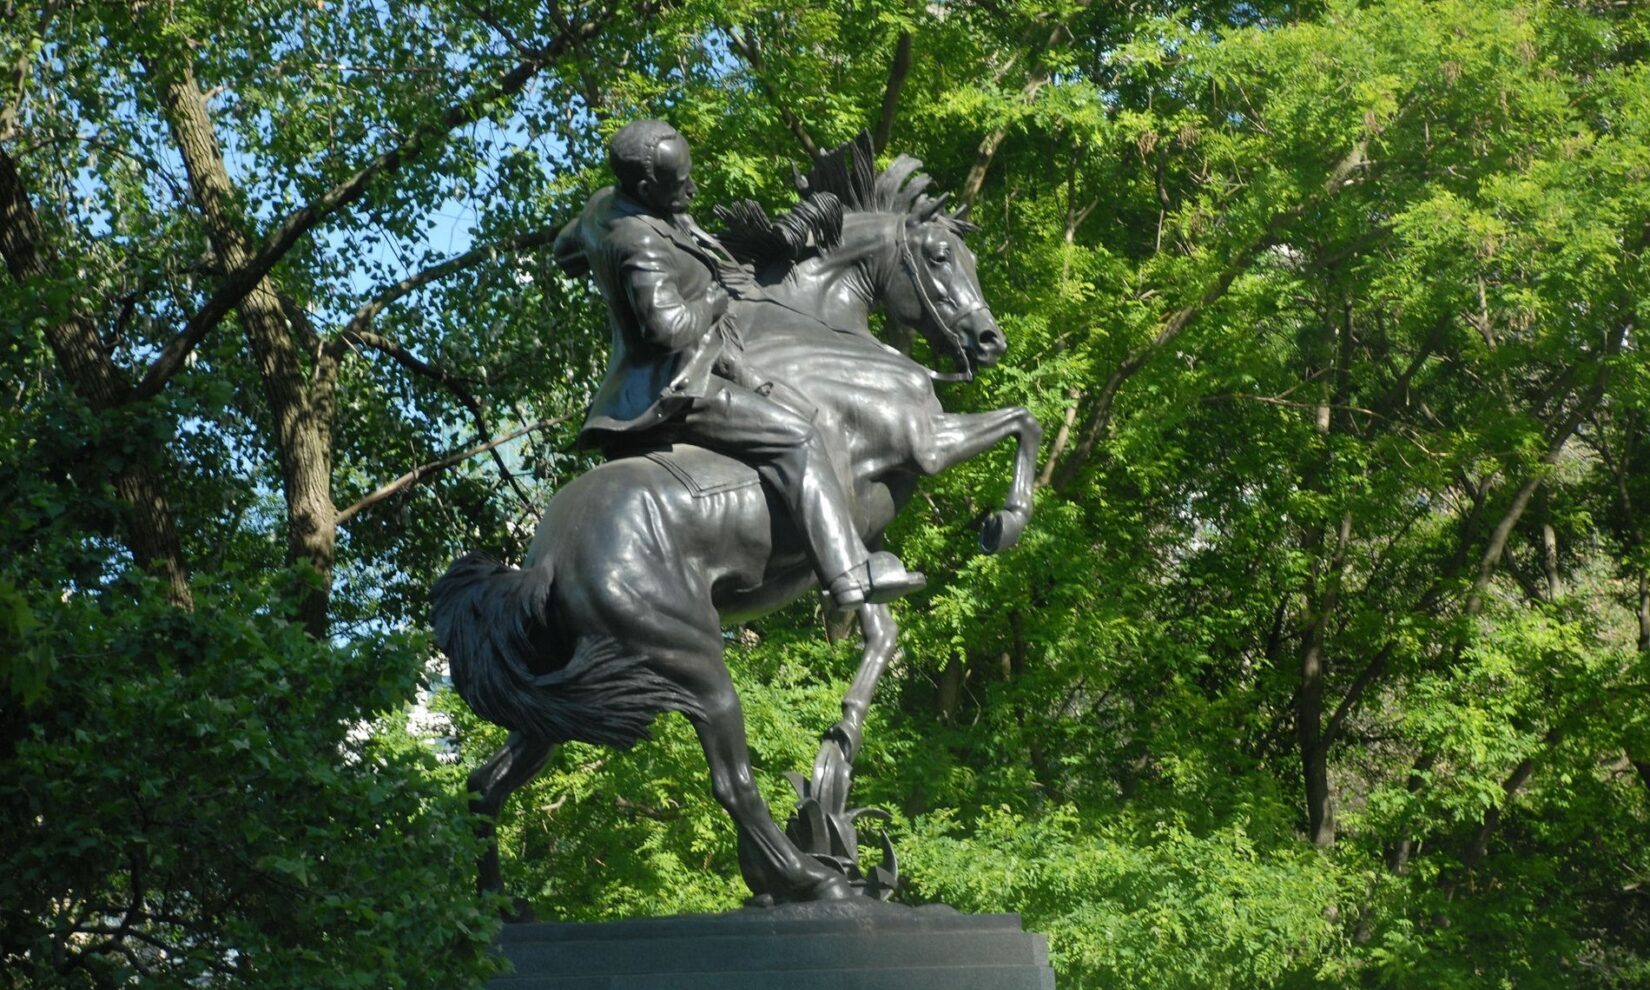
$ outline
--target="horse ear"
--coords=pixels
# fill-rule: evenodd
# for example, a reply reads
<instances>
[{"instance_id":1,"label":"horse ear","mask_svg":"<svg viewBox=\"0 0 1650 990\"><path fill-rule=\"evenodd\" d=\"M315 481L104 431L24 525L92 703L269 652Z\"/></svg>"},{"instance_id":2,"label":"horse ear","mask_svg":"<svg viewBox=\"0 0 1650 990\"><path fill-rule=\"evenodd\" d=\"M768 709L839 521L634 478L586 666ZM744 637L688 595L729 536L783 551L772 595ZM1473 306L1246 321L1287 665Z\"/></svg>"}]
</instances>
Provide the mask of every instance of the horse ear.
<instances>
[{"instance_id":1,"label":"horse ear","mask_svg":"<svg viewBox=\"0 0 1650 990\"><path fill-rule=\"evenodd\" d=\"M801 173L794 161L790 161L790 165L793 179L793 183L799 195L805 197L809 194L810 186L808 178Z\"/></svg>"},{"instance_id":2,"label":"horse ear","mask_svg":"<svg viewBox=\"0 0 1650 990\"><path fill-rule=\"evenodd\" d=\"M922 222L928 222L938 215L949 197L949 192L945 192L936 197L924 197L924 201L919 203L918 209L915 211Z\"/></svg>"},{"instance_id":3,"label":"horse ear","mask_svg":"<svg viewBox=\"0 0 1650 990\"><path fill-rule=\"evenodd\" d=\"M956 231L964 235L978 231L980 227L967 219L971 211L971 204L966 203L947 217Z\"/></svg>"}]
</instances>

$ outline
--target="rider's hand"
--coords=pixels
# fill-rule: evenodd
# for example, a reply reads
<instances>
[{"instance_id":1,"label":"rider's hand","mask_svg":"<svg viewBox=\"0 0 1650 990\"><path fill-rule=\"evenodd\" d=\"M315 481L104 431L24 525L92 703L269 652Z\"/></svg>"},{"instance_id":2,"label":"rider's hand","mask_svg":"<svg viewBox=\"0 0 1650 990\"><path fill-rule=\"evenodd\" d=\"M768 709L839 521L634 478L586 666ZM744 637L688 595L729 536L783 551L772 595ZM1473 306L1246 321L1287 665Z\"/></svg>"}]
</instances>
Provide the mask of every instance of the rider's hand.
<instances>
[{"instance_id":1,"label":"rider's hand","mask_svg":"<svg viewBox=\"0 0 1650 990\"><path fill-rule=\"evenodd\" d=\"M721 318L728 309L729 297L727 293L720 285L713 283L705 290L703 295L704 301L710 306L713 321Z\"/></svg>"}]
</instances>

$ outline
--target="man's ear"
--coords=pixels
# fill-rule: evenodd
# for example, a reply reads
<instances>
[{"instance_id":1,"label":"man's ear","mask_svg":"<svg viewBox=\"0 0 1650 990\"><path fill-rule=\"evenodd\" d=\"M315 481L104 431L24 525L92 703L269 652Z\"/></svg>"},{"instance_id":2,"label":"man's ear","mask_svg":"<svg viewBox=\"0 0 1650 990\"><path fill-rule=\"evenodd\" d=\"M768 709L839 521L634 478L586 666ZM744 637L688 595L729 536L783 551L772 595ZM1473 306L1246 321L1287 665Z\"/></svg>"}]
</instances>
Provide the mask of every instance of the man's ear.
<instances>
[{"instance_id":1,"label":"man's ear","mask_svg":"<svg viewBox=\"0 0 1650 990\"><path fill-rule=\"evenodd\" d=\"M652 204L652 195L654 191L654 181L648 178L643 178L638 180L633 191L634 198L648 204Z\"/></svg>"}]
</instances>

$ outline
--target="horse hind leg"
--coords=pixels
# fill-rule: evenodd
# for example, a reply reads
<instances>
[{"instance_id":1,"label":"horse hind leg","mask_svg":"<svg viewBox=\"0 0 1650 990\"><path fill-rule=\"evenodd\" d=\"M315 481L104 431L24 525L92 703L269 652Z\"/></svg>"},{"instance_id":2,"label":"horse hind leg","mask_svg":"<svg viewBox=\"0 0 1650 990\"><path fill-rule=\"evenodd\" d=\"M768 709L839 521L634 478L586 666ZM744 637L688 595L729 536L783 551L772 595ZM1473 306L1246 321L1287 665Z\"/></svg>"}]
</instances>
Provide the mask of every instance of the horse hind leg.
<instances>
[{"instance_id":1,"label":"horse hind leg","mask_svg":"<svg viewBox=\"0 0 1650 990\"><path fill-rule=\"evenodd\" d=\"M471 793L470 811L478 816L477 835L485 845L477 861L477 888L479 893L503 893L496 833L497 817L509 795L538 774L557 747L553 744L535 739L519 732L512 732L504 745L468 776L468 788ZM531 907L520 897L512 899L512 904L505 914L505 921L526 921L532 918Z\"/></svg>"},{"instance_id":2,"label":"horse hind leg","mask_svg":"<svg viewBox=\"0 0 1650 990\"><path fill-rule=\"evenodd\" d=\"M720 660L719 643L714 669L700 678L700 711L689 715L709 764L713 795L737 824L741 869L744 879L759 901L785 902L836 899L851 896L854 892L846 877L801 852L778 827L758 789L751 768L742 709L727 670Z\"/></svg>"},{"instance_id":3,"label":"horse hind leg","mask_svg":"<svg viewBox=\"0 0 1650 990\"><path fill-rule=\"evenodd\" d=\"M665 572L656 574L645 600L607 602L602 619L607 628L624 630L626 648L645 658L647 668L681 694L680 709L694 727L707 761L713 795L737 826L741 874L757 899L779 902L833 899L852 895L853 889L843 874L802 853L776 824L754 780L741 705L723 657L723 638L709 590L687 575Z\"/></svg>"}]
</instances>

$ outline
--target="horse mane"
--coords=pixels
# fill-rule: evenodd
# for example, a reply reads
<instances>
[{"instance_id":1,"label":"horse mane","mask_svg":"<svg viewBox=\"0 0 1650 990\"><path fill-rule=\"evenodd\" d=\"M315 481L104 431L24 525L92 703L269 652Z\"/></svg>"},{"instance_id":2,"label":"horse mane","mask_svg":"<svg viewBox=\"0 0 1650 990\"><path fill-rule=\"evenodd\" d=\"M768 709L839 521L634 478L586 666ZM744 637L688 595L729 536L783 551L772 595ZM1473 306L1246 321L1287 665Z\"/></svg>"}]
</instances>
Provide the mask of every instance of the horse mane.
<instances>
[{"instance_id":1,"label":"horse mane","mask_svg":"<svg viewBox=\"0 0 1650 990\"><path fill-rule=\"evenodd\" d=\"M829 193L840 199L846 210L903 215L917 222L938 222L960 235L978 229L966 219L967 205L951 213L942 210L949 194L931 196L926 192L933 179L921 170L923 162L908 155L899 155L884 171L876 172L875 153L870 132L862 130L855 139L818 156L807 179L796 178L798 189L805 197Z\"/></svg>"},{"instance_id":2,"label":"horse mane","mask_svg":"<svg viewBox=\"0 0 1650 990\"><path fill-rule=\"evenodd\" d=\"M759 202L747 198L725 206L718 205L714 211L725 227L718 237L727 249L741 260L762 265L772 261L790 262L796 260L810 243L823 250L834 248L840 241L844 212L839 198L828 194L804 197L787 212L771 220Z\"/></svg>"},{"instance_id":3,"label":"horse mane","mask_svg":"<svg viewBox=\"0 0 1650 990\"><path fill-rule=\"evenodd\" d=\"M760 203L748 199L717 207L714 212L726 227L719 238L737 258L758 264L794 261L809 243L826 250L839 243L844 213L849 211L900 214L916 222L937 222L960 235L979 229L966 219L967 206L952 212L942 210L948 195L928 196L932 178L921 171L921 161L901 154L880 174L875 167L876 154L869 132L862 130L856 138L816 157L808 176L793 175L801 199L786 213L770 220Z\"/></svg>"}]
</instances>

